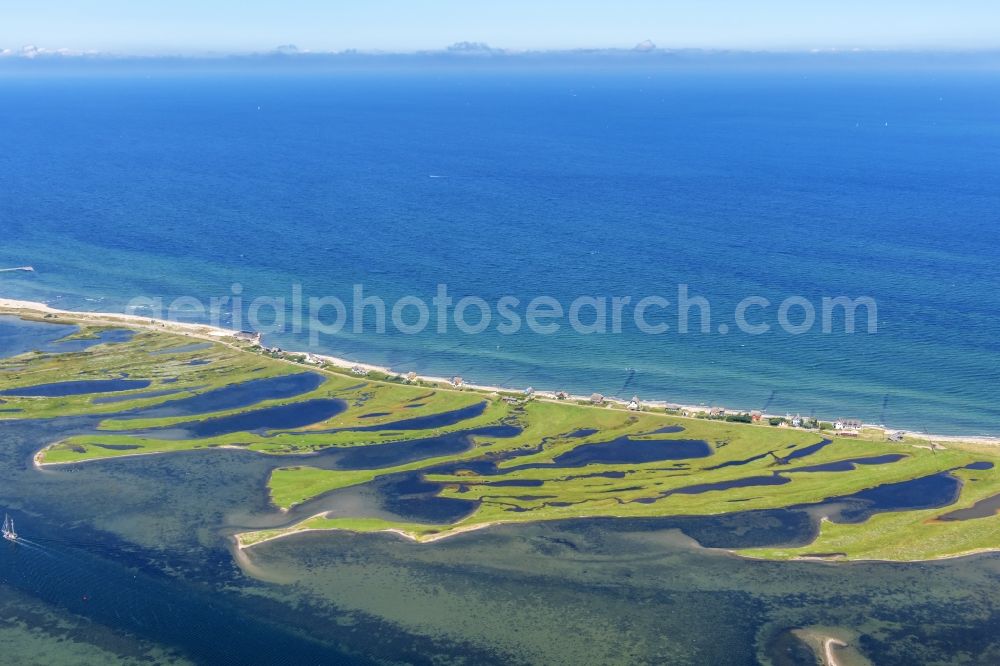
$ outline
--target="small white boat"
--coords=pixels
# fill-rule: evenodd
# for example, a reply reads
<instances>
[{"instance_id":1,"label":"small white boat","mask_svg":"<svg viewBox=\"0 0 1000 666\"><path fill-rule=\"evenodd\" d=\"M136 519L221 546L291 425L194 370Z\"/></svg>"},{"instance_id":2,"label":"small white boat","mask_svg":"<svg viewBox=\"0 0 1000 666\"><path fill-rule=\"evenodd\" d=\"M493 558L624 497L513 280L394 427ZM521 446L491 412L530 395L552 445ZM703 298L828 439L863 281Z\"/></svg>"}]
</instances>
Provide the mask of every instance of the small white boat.
<instances>
[{"instance_id":1,"label":"small white boat","mask_svg":"<svg viewBox=\"0 0 1000 666\"><path fill-rule=\"evenodd\" d=\"M0 531L0 535L4 539L15 543L18 539L18 536L15 530L14 520L7 514L5 514L2 531Z\"/></svg>"}]
</instances>

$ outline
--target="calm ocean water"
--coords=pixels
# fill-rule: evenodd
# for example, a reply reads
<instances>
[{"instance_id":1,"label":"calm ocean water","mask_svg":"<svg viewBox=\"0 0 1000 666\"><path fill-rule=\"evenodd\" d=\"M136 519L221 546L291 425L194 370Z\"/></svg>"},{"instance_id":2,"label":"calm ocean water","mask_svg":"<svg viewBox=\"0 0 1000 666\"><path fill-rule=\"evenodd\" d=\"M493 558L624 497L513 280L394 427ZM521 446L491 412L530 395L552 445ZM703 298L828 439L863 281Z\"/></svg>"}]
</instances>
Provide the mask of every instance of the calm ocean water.
<instances>
[{"instance_id":1,"label":"calm ocean water","mask_svg":"<svg viewBox=\"0 0 1000 666\"><path fill-rule=\"evenodd\" d=\"M409 293L429 300L443 281L455 296L554 296L567 304L579 295L675 296L678 282L712 301L713 334L648 336L627 325L621 335L459 333L408 335L345 334L320 340L325 351L406 370L463 375L467 381L623 395L863 419L935 432L1000 434L1000 411L994 394L1000 378L1000 124L1000 77L994 74L699 74L645 70L596 73L392 73L232 76L184 75L11 78L0 81L0 267L34 265L38 274L0 273L0 295L45 300L66 308L119 309L133 296L226 296L238 281L246 296L287 295L297 282L307 295L349 297L354 282L389 300ZM759 294L777 303L788 296L871 296L879 302L878 334L719 335L715 323L730 322L738 300ZM305 347L307 340L291 333L269 339L288 347Z\"/></svg>"}]
</instances>

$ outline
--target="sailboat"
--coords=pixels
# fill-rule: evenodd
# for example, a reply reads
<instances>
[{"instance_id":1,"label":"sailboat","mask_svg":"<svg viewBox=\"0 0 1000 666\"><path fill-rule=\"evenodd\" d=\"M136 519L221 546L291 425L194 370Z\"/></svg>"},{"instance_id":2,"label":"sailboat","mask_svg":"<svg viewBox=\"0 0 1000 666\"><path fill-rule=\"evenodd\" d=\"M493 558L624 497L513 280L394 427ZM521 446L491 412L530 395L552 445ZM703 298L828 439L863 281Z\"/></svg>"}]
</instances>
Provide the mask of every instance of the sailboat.
<instances>
[{"instance_id":1,"label":"sailboat","mask_svg":"<svg viewBox=\"0 0 1000 666\"><path fill-rule=\"evenodd\" d=\"M7 514L5 514L2 530L0 533L5 540L16 542L18 538L15 528L13 519Z\"/></svg>"}]
</instances>

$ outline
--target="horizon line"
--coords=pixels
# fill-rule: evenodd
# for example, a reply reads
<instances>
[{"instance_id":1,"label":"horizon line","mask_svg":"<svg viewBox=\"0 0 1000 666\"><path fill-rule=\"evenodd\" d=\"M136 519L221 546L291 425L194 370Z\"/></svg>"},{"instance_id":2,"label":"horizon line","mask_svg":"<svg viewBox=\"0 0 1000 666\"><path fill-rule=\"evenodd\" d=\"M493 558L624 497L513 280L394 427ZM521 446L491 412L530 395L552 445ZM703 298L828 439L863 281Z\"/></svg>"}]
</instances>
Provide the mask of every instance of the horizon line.
<instances>
[{"instance_id":1,"label":"horizon line","mask_svg":"<svg viewBox=\"0 0 1000 666\"><path fill-rule=\"evenodd\" d=\"M979 56L1000 55L1000 46L972 48L946 47L828 47L793 48L664 47L659 47L649 39L630 47L596 47L517 49L491 46L487 43L464 41L435 49L398 50L349 48L337 50L316 50L285 44L266 50L232 51L210 50L149 53L41 47L31 44L14 47L0 47L0 60L32 60L87 59L105 62L120 61L153 61L157 60L212 61L261 58L304 59L331 58L449 58L469 60L556 57L630 56L641 58L672 56L749 56L799 57L848 55L901 56Z\"/></svg>"}]
</instances>

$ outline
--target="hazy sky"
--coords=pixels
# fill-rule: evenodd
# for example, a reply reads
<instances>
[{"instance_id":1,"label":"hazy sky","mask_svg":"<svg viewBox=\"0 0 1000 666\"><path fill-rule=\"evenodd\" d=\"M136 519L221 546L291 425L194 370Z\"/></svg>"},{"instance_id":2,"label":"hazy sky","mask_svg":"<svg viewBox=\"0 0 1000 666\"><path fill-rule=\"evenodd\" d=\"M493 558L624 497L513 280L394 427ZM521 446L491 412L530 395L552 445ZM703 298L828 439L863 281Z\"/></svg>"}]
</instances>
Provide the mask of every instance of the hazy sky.
<instances>
[{"instance_id":1,"label":"hazy sky","mask_svg":"<svg viewBox=\"0 0 1000 666\"><path fill-rule=\"evenodd\" d=\"M479 0L280 0L0 0L0 48L16 48L29 43L41 47L140 53L193 53L209 51L239 52L269 50L280 44L296 44L300 49L323 50L361 49L402 51L441 48L457 41L482 41L496 47L527 49L594 47L630 47L648 38L659 46L751 49L876 48L982 49L1000 47L1000 0L981 0L496 0L487 3Z\"/></svg>"}]
</instances>

